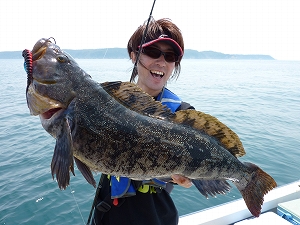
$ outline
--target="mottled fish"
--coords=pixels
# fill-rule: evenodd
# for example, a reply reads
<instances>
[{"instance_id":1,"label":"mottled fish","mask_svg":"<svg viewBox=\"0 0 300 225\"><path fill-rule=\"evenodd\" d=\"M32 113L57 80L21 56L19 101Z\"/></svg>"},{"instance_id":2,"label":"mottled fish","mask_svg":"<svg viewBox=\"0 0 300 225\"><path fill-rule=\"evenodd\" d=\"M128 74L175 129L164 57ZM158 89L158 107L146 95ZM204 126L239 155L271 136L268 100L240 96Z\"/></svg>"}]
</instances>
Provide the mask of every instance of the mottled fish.
<instances>
[{"instance_id":1,"label":"mottled fish","mask_svg":"<svg viewBox=\"0 0 300 225\"><path fill-rule=\"evenodd\" d=\"M52 39L43 39L36 43L31 51L24 49L25 66L28 76L28 81L26 91L27 102L31 115L39 115L43 128L56 139L56 143L51 165L52 176L56 175L59 188L65 189L70 182L70 171L74 174L74 160L81 172L88 182L95 186L95 181L91 171L96 171L117 176L125 176L135 180L143 180L155 178L164 180L174 174L178 174L190 178L195 185L204 196L227 192L230 187L226 180L232 181L241 193L250 212L255 216L259 216L265 194L276 186L274 179L254 164L239 161L237 157L244 155L245 151L240 140L236 134L213 116L194 110L184 110L173 113L165 106L156 101L134 84L127 82L109 82L100 84L92 80L91 76L81 69L72 57L57 46Z\"/></svg>"}]
</instances>

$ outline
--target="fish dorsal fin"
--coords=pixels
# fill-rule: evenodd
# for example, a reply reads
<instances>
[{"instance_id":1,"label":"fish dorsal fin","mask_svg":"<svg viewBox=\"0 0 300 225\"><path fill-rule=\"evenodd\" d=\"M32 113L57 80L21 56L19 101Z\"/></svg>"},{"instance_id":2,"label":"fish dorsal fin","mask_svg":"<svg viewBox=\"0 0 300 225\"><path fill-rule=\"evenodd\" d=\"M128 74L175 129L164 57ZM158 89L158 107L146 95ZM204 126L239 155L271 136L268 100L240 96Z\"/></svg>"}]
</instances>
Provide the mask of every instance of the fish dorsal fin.
<instances>
[{"instance_id":1,"label":"fish dorsal fin","mask_svg":"<svg viewBox=\"0 0 300 225\"><path fill-rule=\"evenodd\" d=\"M185 110L180 110L175 113L176 116L170 120L177 123L184 124L188 125L194 128L202 131L211 136L215 137L221 144L225 148L233 155L236 157L240 157L244 155L245 151L243 146L237 134L216 118L208 114L198 111L190 109Z\"/></svg>"},{"instance_id":2,"label":"fish dorsal fin","mask_svg":"<svg viewBox=\"0 0 300 225\"><path fill-rule=\"evenodd\" d=\"M170 109L163 105L159 101L155 101L153 97L143 91L143 90L133 83L117 81L118 82L109 82L101 83L102 88L110 95L121 104L129 109L141 114L157 118L165 118L174 117L174 114L170 110Z\"/></svg>"},{"instance_id":3,"label":"fish dorsal fin","mask_svg":"<svg viewBox=\"0 0 300 225\"><path fill-rule=\"evenodd\" d=\"M221 144L225 148L234 156L239 157L245 154L245 151L239 137L229 128L215 117L196 110L181 110L176 112L175 114L170 111L171 110L159 102L154 100L154 98L145 92L135 84L128 82L116 81L118 82L107 82L101 84L102 88L116 100L121 104L133 111L159 119L165 119L180 124L188 125L209 135L217 139Z\"/></svg>"}]
</instances>

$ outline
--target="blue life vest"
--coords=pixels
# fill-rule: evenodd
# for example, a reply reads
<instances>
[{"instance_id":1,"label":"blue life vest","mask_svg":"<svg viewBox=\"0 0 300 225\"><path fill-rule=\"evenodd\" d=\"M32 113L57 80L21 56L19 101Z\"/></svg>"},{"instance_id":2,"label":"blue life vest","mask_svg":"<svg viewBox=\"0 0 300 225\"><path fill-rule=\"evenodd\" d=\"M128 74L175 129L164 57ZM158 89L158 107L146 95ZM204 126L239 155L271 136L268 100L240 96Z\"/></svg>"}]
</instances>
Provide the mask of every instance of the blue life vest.
<instances>
[{"instance_id":1,"label":"blue life vest","mask_svg":"<svg viewBox=\"0 0 300 225\"><path fill-rule=\"evenodd\" d=\"M182 100L176 95L168 89L166 88L164 88L162 92L157 96L157 100L161 102L162 104L167 106L173 113L179 108L182 102Z\"/></svg>"},{"instance_id":2,"label":"blue life vest","mask_svg":"<svg viewBox=\"0 0 300 225\"><path fill-rule=\"evenodd\" d=\"M111 176L111 198L113 199L123 197L128 197L136 195L136 191L130 179L126 177L121 177ZM161 102L162 104L167 106L173 112L174 112L180 107L181 103L182 102L180 98L168 89L164 88L162 92L157 96L157 100ZM144 185L152 185L150 186L165 188L167 183L154 178L150 180L146 180L141 183Z\"/></svg>"}]
</instances>

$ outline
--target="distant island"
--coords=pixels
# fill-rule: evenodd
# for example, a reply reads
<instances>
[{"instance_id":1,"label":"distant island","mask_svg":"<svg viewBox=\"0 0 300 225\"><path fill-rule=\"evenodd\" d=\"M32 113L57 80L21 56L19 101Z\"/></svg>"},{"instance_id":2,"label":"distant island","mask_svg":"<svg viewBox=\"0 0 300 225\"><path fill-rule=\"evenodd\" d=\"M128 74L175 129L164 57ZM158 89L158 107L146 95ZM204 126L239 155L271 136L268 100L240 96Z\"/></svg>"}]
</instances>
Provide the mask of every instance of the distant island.
<instances>
[{"instance_id":1,"label":"distant island","mask_svg":"<svg viewBox=\"0 0 300 225\"><path fill-rule=\"evenodd\" d=\"M77 50L65 49L65 51L69 53L73 58L82 59L128 59L127 48L107 48L105 49L91 49ZM185 49L184 59L230 59L239 60L243 59L252 60L274 60L274 58L268 55L256 55L248 54L250 55L234 54L226 54L218 52L210 51L202 51L200 52L195 50L189 49ZM0 59L22 59L22 51L7 51L5 52L0 52Z\"/></svg>"}]
</instances>

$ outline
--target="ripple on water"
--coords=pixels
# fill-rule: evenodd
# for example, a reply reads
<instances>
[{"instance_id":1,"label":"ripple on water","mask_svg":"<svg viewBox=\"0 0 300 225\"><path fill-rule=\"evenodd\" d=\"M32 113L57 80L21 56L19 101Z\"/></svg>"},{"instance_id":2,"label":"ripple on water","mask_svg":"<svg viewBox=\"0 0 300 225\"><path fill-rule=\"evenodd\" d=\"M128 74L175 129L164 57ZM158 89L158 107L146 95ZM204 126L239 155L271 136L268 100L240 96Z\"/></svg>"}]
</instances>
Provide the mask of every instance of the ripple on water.
<instances>
[{"instance_id":1,"label":"ripple on water","mask_svg":"<svg viewBox=\"0 0 300 225\"><path fill-rule=\"evenodd\" d=\"M240 136L246 150L247 154L239 159L242 161L249 161L258 165L273 176L279 185L285 184L300 179L299 165L300 123L299 117L300 113L300 88L299 63L278 61L192 60L186 60L182 65L182 72L177 82L169 83L168 87L186 101L192 104L196 109L215 116L232 129ZM84 224L81 214L86 221L90 210L95 190L92 186L88 184L75 167L76 176L71 176L71 186L61 192L58 187L56 182L52 180L50 167L55 141L52 137L43 130L38 117L30 116L25 97L26 79L22 60L0 60L2 67L0 71L1 80L0 91L1 103L0 124L0 166L1 170L0 189L0 224ZM171 194L181 215L236 199L241 197L234 186L230 193L213 198L206 199L194 188L186 189L176 186ZM80 60L80 65L94 77L99 82L118 80L126 80L131 76L127 69L131 67L131 62L127 60ZM99 174L94 178L99 181Z\"/></svg>"}]
</instances>

